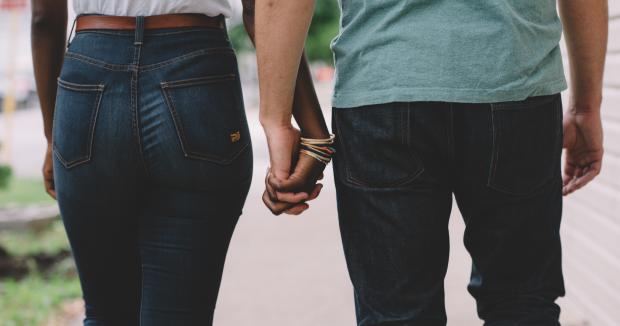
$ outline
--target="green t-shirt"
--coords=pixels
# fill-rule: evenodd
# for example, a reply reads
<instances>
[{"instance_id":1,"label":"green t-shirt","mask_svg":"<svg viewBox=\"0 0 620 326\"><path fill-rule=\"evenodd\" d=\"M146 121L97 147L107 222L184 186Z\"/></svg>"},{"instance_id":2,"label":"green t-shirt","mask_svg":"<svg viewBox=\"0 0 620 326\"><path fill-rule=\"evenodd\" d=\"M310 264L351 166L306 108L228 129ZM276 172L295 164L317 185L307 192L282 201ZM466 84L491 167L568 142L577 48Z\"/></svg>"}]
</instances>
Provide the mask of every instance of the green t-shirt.
<instances>
[{"instance_id":1,"label":"green t-shirt","mask_svg":"<svg viewBox=\"0 0 620 326\"><path fill-rule=\"evenodd\" d=\"M557 12L555 0L341 0L342 15L340 33L332 43L336 67L336 81L333 103L334 107L352 107L393 102L430 101L481 103L522 100L528 97L558 93L566 88L566 84L559 44L562 28Z\"/></svg>"}]
</instances>

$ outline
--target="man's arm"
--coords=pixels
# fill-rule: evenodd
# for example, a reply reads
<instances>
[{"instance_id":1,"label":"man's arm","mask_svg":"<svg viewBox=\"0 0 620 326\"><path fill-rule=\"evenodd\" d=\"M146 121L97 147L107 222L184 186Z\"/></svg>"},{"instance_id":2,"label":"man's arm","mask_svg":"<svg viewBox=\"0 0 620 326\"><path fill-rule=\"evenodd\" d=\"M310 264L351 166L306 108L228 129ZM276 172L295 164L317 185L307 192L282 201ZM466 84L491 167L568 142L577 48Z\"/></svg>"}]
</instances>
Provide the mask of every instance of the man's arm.
<instances>
[{"instance_id":1,"label":"man's arm","mask_svg":"<svg viewBox=\"0 0 620 326\"><path fill-rule=\"evenodd\" d=\"M294 117L300 127L302 135L307 138L327 138L329 135L329 131L326 125L313 84L311 74L306 57L302 50L302 55L297 72L292 111ZM255 43L255 0L242 0L243 6L243 20L245 28L252 42ZM288 112L289 119L290 121L290 112Z\"/></svg>"},{"instance_id":2,"label":"man's arm","mask_svg":"<svg viewBox=\"0 0 620 326\"><path fill-rule=\"evenodd\" d=\"M608 27L608 0L560 0L559 5L569 57L571 81L569 106L564 119L564 146L566 150L566 159L563 178L564 184L563 193L567 195L584 186L600 173L603 155L603 136L600 111L602 99L603 75L607 45Z\"/></svg>"},{"instance_id":3,"label":"man's arm","mask_svg":"<svg viewBox=\"0 0 620 326\"><path fill-rule=\"evenodd\" d=\"M269 144L271 172L266 181L266 191L263 197L265 203L276 215L284 211L293 214L298 214L309 207L304 203L296 205L287 210L293 204L312 199L318 195L321 185L315 185L316 181L321 175L325 165L309 157L297 155L300 133L291 125L291 116L295 117L303 136L309 138L327 138L329 134L314 88L309 67L303 52L303 45L312 17L314 1L300 1L260 0L255 8L256 22L256 42L259 71L261 105L260 118ZM251 37L253 33L252 0L244 0L244 22ZM274 20L269 17L279 17Z\"/></svg>"},{"instance_id":4,"label":"man's arm","mask_svg":"<svg viewBox=\"0 0 620 326\"><path fill-rule=\"evenodd\" d=\"M35 77L38 95L43 116L44 126L44 132L48 145L43 168L43 172L46 190L55 199L52 164L52 124L57 88L57 79L60 73L66 44L67 12L67 0L32 0L31 43Z\"/></svg>"},{"instance_id":5,"label":"man's arm","mask_svg":"<svg viewBox=\"0 0 620 326\"><path fill-rule=\"evenodd\" d=\"M289 127L292 113L294 91L305 40L311 21L314 8L314 0L299 0L295 1L279 0L259 0L256 6L256 43L260 86L261 103L260 119L265 129L273 127Z\"/></svg>"}]
</instances>

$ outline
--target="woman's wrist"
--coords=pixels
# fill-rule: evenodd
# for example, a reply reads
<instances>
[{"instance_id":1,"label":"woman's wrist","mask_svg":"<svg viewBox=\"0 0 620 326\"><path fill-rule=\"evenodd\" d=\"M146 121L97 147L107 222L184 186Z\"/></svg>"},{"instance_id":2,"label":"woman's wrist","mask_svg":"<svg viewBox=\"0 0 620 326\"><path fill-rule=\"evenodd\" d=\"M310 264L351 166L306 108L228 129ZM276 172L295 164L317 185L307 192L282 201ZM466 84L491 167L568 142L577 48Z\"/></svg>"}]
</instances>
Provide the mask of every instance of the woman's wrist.
<instances>
[{"instance_id":1,"label":"woman's wrist","mask_svg":"<svg viewBox=\"0 0 620 326\"><path fill-rule=\"evenodd\" d=\"M330 137L331 135L329 131L316 127L318 128L302 129L301 131L302 137L306 138L317 139L325 139Z\"/></svg>"}]
</instances>

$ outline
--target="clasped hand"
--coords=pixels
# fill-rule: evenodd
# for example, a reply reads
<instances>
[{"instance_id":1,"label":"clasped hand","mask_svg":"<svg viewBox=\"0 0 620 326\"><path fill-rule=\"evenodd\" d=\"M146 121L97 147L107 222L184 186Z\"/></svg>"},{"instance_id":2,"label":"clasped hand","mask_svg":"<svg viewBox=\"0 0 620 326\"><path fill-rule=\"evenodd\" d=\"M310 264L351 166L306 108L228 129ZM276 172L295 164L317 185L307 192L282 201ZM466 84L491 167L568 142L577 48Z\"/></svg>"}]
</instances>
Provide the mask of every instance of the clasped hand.
<instances>
[{"instance_id":1,"label":"clasped hand","mask_svg":"<svg viewBox=\"0 0 620 326\"><path fill-rule=\"evenodd\" d=\"M299 153L300 138L301 132L291 125L264 128L268 143L270 158L270 167L265 178L265 190L262 197L263 201L273 214L278 215L284 213L294 215L298 215L310 207L307 202L317 198L323 186L317 181L322 179L326 165L311 157Z\"/></svg>"}]
</instances>

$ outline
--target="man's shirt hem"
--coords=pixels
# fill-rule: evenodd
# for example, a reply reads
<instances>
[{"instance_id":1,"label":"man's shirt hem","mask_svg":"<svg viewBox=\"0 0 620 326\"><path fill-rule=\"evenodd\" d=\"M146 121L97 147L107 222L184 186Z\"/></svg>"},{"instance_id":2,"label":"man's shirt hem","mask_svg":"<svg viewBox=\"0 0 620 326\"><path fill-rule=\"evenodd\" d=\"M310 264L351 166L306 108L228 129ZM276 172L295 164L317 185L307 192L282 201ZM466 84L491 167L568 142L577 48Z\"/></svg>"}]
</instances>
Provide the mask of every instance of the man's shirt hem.
<instances>
[{"instance_id":1,"label":"man's shirt hem","mask_svg":"<svg viewBox=\"0 0 620 326\"><path fill-rule=\"evenodd\" d=\"M443 88L417 88L395 87L387 89L373 90L345 91L335 92L332 101L333 107L340 108L348 108L395 102L411 102L428 101L462 103L493 103L511 101L519 101L534 96L552 95L561 92L567 88L566 80L562 77L561 79L536 85L529 85L527 88L502 90L494 89L465 89Z\"/></svg>"}]
</instances>

